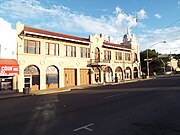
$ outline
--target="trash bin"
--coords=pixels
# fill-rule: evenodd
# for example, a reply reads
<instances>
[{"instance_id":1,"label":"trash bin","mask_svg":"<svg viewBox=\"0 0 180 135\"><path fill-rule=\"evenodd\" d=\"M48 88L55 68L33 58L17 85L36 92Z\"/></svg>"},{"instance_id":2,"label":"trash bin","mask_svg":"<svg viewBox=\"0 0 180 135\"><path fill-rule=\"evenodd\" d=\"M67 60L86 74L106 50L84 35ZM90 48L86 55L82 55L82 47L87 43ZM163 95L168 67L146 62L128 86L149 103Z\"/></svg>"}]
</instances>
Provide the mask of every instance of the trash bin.
<instances>
[{"instance_id":1,"label":"trash bin","mask_svg":"<svg viewBox=\"0 0 180 135\"><path fill-rule=\"evenodd\" d=\"M23 94L30 94L31 90L32 89L28 87L24 87L26 88L23 88Z\"/></svg>"}]
</instances>

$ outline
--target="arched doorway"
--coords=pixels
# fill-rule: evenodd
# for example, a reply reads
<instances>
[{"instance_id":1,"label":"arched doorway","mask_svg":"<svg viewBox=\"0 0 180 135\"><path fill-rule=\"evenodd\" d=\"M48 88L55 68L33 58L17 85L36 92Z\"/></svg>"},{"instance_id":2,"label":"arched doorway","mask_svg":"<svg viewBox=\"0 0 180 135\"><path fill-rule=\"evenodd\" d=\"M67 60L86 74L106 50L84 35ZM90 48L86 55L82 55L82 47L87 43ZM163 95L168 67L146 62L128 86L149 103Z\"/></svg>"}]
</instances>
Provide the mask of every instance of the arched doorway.
<instances>
[{"instance_id":1,"label":"arched doorway","mask_svg":"<svg viewBox=\"0 0 180 135\"><path fill-rule=\"evenodd\" d=\"M31 87L31 90L39 90L40 88L40 72L38 67L34 65L31 65L27 66L24 70L24 87Z\"/></svg>"},{"instance_id":2,"label":"arched doorway","mask_svg":"<svg viewBox=\"0 0 180 135\"><path fill-rule=\"evenodd\" d=\"M100 50L97 46L95 49L95 62L100 62Z\"/></svg>"},{"instance_id":3,"label":"arched doorway","mask_svg":"<svg viewBox=\"0 0 180 135\"><path fill-rule=\"evenodd\" d=\"M111 68L110 67L106 67L104 71L104 81L107 82L112 82L113 80L113 73Z\"/></svg>"},{"instance_id":4,"label":"arched doorway","mask_svg":"<svg viewBox=\"0 0 180 135\"><path fill-rule=\"evenodd\" d=\"M59 86L59 72L57 68L58 67L53 66L49 66L48 68L47 66L46 73L46 86L47 90L49 88L58 88Z\"/></svg>"},{"instance_id":5,"label":"arched doorway","mask_svg":"<svg viewBox=\"0 0 180 135\"><path fill-rule=\"evenodd\" d=\"M101 78L100 69L97 67L95 67L94 70L94 75L95 81L96 83L101 82Z\"/></svg>"},{"instance_id":6,"label":"arched doorway","mask_svg":"<svg viewBox=\"0 0 180 135\"><path fill-rule=\"evenodd\" d=\"M115 70L115 82L121 82L119 81L123 80L123 71L121 67L117 67Z\"/></svg>"},{"instance_id":7,"label":"arched doorway","mask_svg":"<svg viewBox=\"0 0 180 135\"><path fill-rule=\"evenodd\" d=\"M134 75L134 79L137 79L138 77L138 71L137 67L134 67L134 71L133 69Z\"/></svg>"},{"instance_id":8,"label":"arched doorway","mask_svg":"<svg viewBox=\"0 0 180 135\"><path fill-rule=\"evenodd\" d=\"M126 67L125 74L125 78L127 79L131 79L132 77L131 68L130 67Z\"/></svg>"}]
</instances>

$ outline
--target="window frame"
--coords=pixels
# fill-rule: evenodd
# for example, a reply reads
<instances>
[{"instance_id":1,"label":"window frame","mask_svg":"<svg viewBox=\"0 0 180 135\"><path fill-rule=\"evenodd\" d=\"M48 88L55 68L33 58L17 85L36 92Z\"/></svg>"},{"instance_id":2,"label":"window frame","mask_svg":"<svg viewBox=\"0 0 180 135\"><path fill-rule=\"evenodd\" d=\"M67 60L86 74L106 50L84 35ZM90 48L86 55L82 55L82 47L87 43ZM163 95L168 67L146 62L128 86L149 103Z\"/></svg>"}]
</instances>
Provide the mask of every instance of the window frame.
<instances>
[{"instance_id":1,"label":"window frame","mask_svg":"<svg viewBox=\"0 0 180 135\"><path fill-rule=\"evenodd\" d=\"M60 55L59 44L58 43L51 43L51 42L47 42L45 44L46 45L46 55L54 55L54 56L59 56ZM52 47L53 46L53 47ZM53 48L53 49L52 48ZM52 50L51 50L52 49Z\"/></svg>"},{"instance_id":2,"label":"window frame","mask_svg":"<svg viewBox=\"0 0 180 135\"><path fill-rule=\"evenodd\" d=\"M36 40L34 40L24 39L24 53L36 54L40 54L41 52L41 42ZM31 47L31 43L34 43L33 47L32 45ZM32 51L31 49L32 47Z\"/></svg>"},{"instance_id":3,"label":"window frame","mask_svg":"<svg viewBox=\"0 0 180 135\"><path fill-rule=\"evenodd\" d=\"M131 54L129 53L125 53L125 61L131 61Z\"/></svg>"},{"instance_id":4,"label":"window frame","mask_svg":"<svg viewBox=\"0 0 180 135\"><path fill-rule=\"evenodd\" d=\"M81 58L90 58L90 48L82 47L80 47L80 52Z\"/></svg>"},{"instance_id":5,"label":"window frame","mask_svg":"<svg viewBox=\"0 0 180 135\"><path fill-rule=\"evenodd\" d=\"M111 60L111 51L107 50L104 50L104 59L107 60Z\"/></svg>"},{"instance_id":6,"label":"window frame","mask_svg":"<svg viewBox=\"0 0 180 135\"><path fill-rule=\"evenodd\" d=\"M116 60L122 60L122 52L116 52L115 56L116 54Z\"/></svg>"},{"instance_id":7,"label":"window frame","mask_svg":"<svg viewBox=\"0 0 180 135\"><path fill-rule=\"evenodd\" d=\"M66 45L64 45L64 56L67 57L76 57L76 46Z\"/></svg>"}]
</instances>

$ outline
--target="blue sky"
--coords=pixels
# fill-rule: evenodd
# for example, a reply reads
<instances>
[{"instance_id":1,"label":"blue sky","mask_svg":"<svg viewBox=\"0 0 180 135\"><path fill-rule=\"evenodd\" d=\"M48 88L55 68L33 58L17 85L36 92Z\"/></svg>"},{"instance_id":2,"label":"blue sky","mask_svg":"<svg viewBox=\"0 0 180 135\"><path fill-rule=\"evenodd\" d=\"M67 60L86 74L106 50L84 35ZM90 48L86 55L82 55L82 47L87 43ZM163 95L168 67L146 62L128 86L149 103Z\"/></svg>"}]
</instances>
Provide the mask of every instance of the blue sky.
<instances>
[{"instance_id":1,"label":"blue sky","mask_svg":"<svg viewBox=\"0 0 180 135\"><path fill-rule=\"evenodd\" d=\"M7 36L12 34L12 42L15 42L15 40L12 33L15 33L15 28L16 22L20 22L28 26L30 26L44 29L77 36L87 37L91 34L100 33L104 33L106 37L111 36L111 41L117 43L122 42L122 37L126 32L128 27L130 27L131 33L134 33L140 44L141 51L156 43L166 40L168 42L165 44L158 44L151 49L155 49L161 53L180 53L180 0L148 0L103 0L0 0L0 43L2 46L6 46L5 49L8 50L7 47L14 43L6 43L11 41L5 41ZM136 22L136 16L138 16L138 22ZM11 34L7 33L10 32Z\"/></svg>"}]
</instances>

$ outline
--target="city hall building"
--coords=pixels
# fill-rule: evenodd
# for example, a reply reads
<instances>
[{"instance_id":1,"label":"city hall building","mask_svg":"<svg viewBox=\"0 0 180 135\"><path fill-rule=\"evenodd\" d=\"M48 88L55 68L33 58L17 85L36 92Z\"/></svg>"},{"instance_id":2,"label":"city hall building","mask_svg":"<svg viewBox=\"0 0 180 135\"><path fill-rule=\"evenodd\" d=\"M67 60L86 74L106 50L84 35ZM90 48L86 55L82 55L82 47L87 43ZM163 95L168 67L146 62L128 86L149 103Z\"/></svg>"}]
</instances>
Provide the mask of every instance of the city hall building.
<instances>
[{"instance_id":1,"label":"city hall building","mask_svg":"<svg viewBox=\"0 0 180 135\"><path fill-rule=\"evenodd\" d=\"M58 88L74 86L95 84L114 83L120 83L121 81L139 78L140 76L140 58L139 45L134 36L129 33L125 34L123 38L123 42L121 44L117 44L106 41L103 34L99 34L91 35L87 38L69 35L45 30L29 27L24 25L20 23L17 23L17 59L19 66L19 74L17 80L17 87L21 92L25 87L29 87L33 90L40 90L52 88Z\"/></svg>"}]
</instances>

